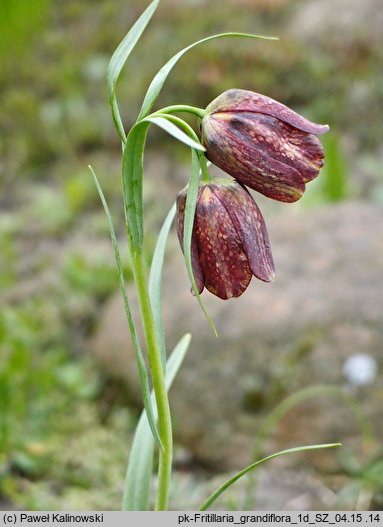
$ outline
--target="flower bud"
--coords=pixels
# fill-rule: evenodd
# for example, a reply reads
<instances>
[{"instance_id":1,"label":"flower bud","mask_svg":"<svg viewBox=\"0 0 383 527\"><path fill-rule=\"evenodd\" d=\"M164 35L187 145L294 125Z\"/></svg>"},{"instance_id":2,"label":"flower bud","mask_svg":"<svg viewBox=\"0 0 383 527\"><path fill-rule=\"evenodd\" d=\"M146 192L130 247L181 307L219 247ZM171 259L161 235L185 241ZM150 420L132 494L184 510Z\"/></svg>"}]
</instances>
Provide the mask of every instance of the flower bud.
<instances>
[{"instance_id":1,"label":"flower bud","mask_svg":"<svg viewBox=\"0 0 383 527\"><path fill-rule=\"evenodd\" d=\"M324 155L322 146L316 136L328 132L329 126L312 123L282 104L268 97L249 91L237 89L232 89L223 93L208 106L201 124L202 143L206 149L206 158L243 184L273 199L285 202L293 202L301 198L305 190L305 184L315 178L323 164Z\"/></svg>"},{"instance_id":2,"label":"flower bud","mask_svg":"<svg viewBox=\"0 0 383 527\"><path fill-rule=\"evenodd\" d=\"M191 256L193 272L198 290L201 293L205 287L212 293L222 299L240 296L247 288L253 275L267 283L274 278L274 266L267 231L261 212L250 194L243 186L234 180L224 179L217 179L200 185L197 201L191 247ZM177 232L181 247L183 249L184 216L186 199L186 189L177 194Z\"/></svg>"}]
</instances>

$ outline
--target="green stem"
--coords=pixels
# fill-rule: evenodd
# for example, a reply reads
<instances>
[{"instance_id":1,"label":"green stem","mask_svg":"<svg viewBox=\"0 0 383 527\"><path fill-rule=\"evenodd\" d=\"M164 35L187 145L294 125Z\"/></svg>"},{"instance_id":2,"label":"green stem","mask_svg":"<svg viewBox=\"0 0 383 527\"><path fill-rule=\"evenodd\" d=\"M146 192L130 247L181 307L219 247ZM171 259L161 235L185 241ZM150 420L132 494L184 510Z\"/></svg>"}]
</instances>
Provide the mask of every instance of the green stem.
<instances>
[{"instance_id":1,"label":"green stem","mask_svg":"<svg viewBox=\"0 0 383 527\"><path fill-rule=\"evenodd\" d=\"M171 417L169 404L161 358L160 347L157 336L154 321L147 285L146 267L142 252L132 251L132 264L134 277L140 308L152 379L153 388L155 394L158 413L158 430L163 448L159 452L158 483L155 508L158 510L167 510L168 506L170 484L172 463L173 443Z\"/></svg>"},{"instance_id":2,"label":"green stem","mask_svg":"<svg viewBox=\"0 0 383 527\"><path fill-rule=\"evenodd\" d=\"M201 119L203 119L207 111L200 108L196 108L193 106L188 106L177 104L173 106L168 106L156 112L159 115L163 114L167 114L175 112L188 112L198 116ZM209 172L207 168L206 158L203 152L197 152L200 165L201 165L202 179L203 183L209 183L211 179ZM197 135L194 131L188 124L176 117L171 118L192 137L196 141L200 141Z\"/></svg>"},{"instance_id":3,"label":"green stem","mask_svg":"<svg viewBox=\"0 0 383 527\"><path fill-rule=\"evenodd\" d=\"M175 123L187 133L189 134L189 136L197 142L199 142L199 138L190 125L178 117L177 116L169 115L169 109L176 108L184 108L184 106L178 106L169 107L162 109L154 113L150 116L155 116L160 115L164 116L169 120ZM196 150L200 165L201 169L202 177L202 182L207 183L211 181L211 177L208 170L206 157L203 152ZM186 108L191 108L190 106Z\"/></svg>"},{"instance_id":4,"label":"green stem","mask_svg":"<svg viewBox=\"0 0 383 527\"><path fill-rule=\"evenodd\" d=\"M187 105L172 105L161 109L159 112L164 113L173 113L182 112L189 113L193 114L197 116L201 119L203 119L206 114L206 110L200 108Z\"/></svg>"},{"instance_id":5,"label":"green stem","mask_svg":"<svg viewBox=\"0 0 383 527\"><path fill-rule=\"evenodd\" d=\"M201 176L202 182L207 183L211 182L211 177L209 173L207 165L206 158L203 152L197 151L197 156L198 154L199 161L201 168Z\"/></svg>"}]
</instances>

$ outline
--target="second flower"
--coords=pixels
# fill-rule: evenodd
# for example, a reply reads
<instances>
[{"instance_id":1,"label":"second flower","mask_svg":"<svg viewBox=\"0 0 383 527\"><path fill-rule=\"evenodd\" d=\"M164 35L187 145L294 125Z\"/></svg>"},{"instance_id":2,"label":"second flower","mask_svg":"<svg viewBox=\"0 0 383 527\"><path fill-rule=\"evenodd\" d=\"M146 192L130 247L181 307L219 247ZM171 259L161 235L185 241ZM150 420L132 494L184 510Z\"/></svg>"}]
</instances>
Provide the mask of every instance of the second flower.
<instances>
[{"instance_id":1,"label":"second flower","mask_svg":"<svg viewBox=\"0 0 383 527\"><path fill-rule=\"evenodd\" d=\"M197 201L191 247L191 255L193 272L199 293L206 287L210 292L222 299L240 296L247 288L253 275L263 281L268 282L274 278L274 266L266 227L260 211L249 192L240 184L233 180L217 178L208 183L201 184ZM182 250L183 248L184 214L187 194L185 189L177 196L177 231Z\"/></svg>"}]
</instances>

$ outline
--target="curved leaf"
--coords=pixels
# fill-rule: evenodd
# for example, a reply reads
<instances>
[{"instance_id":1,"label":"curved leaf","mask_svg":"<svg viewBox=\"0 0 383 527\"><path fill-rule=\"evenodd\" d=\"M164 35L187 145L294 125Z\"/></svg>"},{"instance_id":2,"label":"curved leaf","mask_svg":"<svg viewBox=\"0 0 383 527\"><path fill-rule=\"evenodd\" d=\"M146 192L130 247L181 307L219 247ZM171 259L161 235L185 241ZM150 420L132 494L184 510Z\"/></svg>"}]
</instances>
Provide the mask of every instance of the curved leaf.
<instances>
[{"instance_id":1,"label":"curved leaf","mask_svg":"<svg viewBox=\"0 0 383 527\"><path fill-rule=\"evenodd\" d=\"M151 264L148 287L153 316L160 346L162 365L165 372L166 366L166 351L164 330L163 326L162 305L162 288L161 283L163 263L168 235L175 216L176 209L176 205L173 204L164 222L159 235L153 255Z\"/></svg>"},{"instance_id":2,"label":"curved leaf","mask_svg":"<svg viewBox=\"0 0 383 527\"><path fill-rule=\"evenodd\" d=\"M163 116L159 115L150 116L135 124L131 129L127 137L123 152L122 173L125 215L129 227L127 231L132 248L141 252L143 241L143 199L142 195L143 181L143 158L148 129L151 124L155 124L183 143L199 151L205 150L203 146L199 143L198 138L192 128L184 121L178 117L164 114ZM180 124L188 133L183 132L180 128L173 123Z\"/></svg>"},{"instance_id":3,"label":"curved leaf","mask_svg":"<svg viewBox=\"0 0 383 527\"><path fill-rule=\"evenodd\" d=\"M152 475L153 463L154 444L153 437L150 431L146 414L142 412L134 437L130 453L124 488L122 510L127 511L144 511L149 510L150 488ZM169 389L182 363L190 343L191 338L191 334L185 334L180 340L174 349L167 364L166 381L167 390ZM155 400L154 393L152 393L152 401L154 405Z\"/></svg>"},{"instance_id":4,"label":"curved leaf","mask_svg":"<svg viewBox=\"0 0 383 527\"><path fill-rule=\"evenodd\" d=\"M189 135L185 134L183 131L170 121L169 116L163 115L165 116L153 116L147 117L140 122L149 122L154 124L166 131L170 135L174 137L179 141L190 147L200 151L205 151L205 149L198 140L198 142L189 137Z\"/></svg>"},{"instance_id":5,"label":"curved leaf","mask_svg":"<svg viewBox=\"0 0 383 527\"><path fill-rule=\"evenodd\" d=\"M199 186L199 182L200 164L197 151L192 149L191 173L188 186L185 208L184 219L184 255L187 271L193 292L197 298L198 302L216 337L218 337L217 331L203 303L194 278L191 257L191 245L192 237Z\"/></svg>"},{"instance_id":6,"label":"curved leaf","mask_svg":"<svg viewBox=\"0 0 383 527\"><path fill-rule=\"evenodd\" d=\"M281 401L268 415L261 425L257 433L255 446L252 455L253 460L262 454L263 445L270 434L276 427L278 422L294 407L312 398L317 398L323 396L338 397L344 401L349 407L354 416L361 431L365 442L369 443L374 441L374 433L371 424L359 406L357 400L345 390L337 386L323 385L315 385L303 388L291 394Z\"/></svg>"},{"instance_id":7,"label":"curved leaf","mask_svg":"<svg viewBox=\"0 0 383 527\"><path fill-rule=\"evenodd\" d=\"M143 398L145 411L148 417L148 421L151 432L159 447L162 448L162 446L155 421L154 413L152 403L150 396L149 380L145 362L143 356L128 299L125 282L119 247L116 236L110 212L106 200L99 182L93 168L89 166L107 218L111 238L114 251L120 287L122 295L130 333L138 366L141 390Z\"/></svg>"},{"instance_id":8,"label":"curved leaf","mask_svg":"<svg viewBox=\"0 0 383 527\"><path fill-rule=\"evenodd\" d=\"M127 138L123 153L122 168L122 174L124 201L125 214L128 227L127 232L131 247L139 252L141 251L143 242L143 200L142 196L143 176L143 155L148 129L151 123L143 121L135 125L130 131Z\"/></svg>"},{"instance_id":9,"label":"curved leaf","mask_svg":"<svg viewBox=\"0 0 383 527\"><path fill-rule=\"evenodd\" d=\"M246 474L255 468L264 463L270 460L287 454L327 448L332 448L341 446L341 443L332 443L330 444L326 444L312 445L293 448L281 451L266 457L250 465L238 473L228 480L215 491L201 506L199 510L203 511L208 509L224 491L239 479Z\"/></svg>"},{"instance_id":10,"label":"curved leaf","mask_svg":"<svg viewBox=\"0 0 383 527\"><path fill-rule=\"evenodd\" d=\"M109 98L112 114L116 129L123 142L125 142L126 136L119 111L115 92L116 88L116 84L121 73L123 67L131 52L134 48L158 6L160 0L154 0L132 27L115 51L109 63L107 73L107 82Z\"/></svg>"},{"instance_id":11,"label":"curved leaf","mask_svg":"<svg viewBox=\"0 0 383 527\"><path fill-rule=\"evenodd\" d=\"M175 55L161 68L152 81L148 89L143 102L139 116L137 120L138 122L149 114L161 90L163 85L172 69L181 57L189 50L201 44L215 39L228 37L251 38L256 38L270 40L277 40L277 38L244 33L229 32L213 35L205 38L191 44L180 51Z\"/></svg>"},{"instance_id":12,"label":"curved leaf","mask_svg":"<svg viewBox=\"0 0 383 527\"><path fill-rule=\"evenodd\" d=\"M199 146L198 151L202 152L206 150L200 142L198 137L193 128L185 121L179 117L170 113L163 113L162 110L144 119L146 122L149 118L153 116L155 117L159 116L165 119L171 123L178 125L178 128L183 129L188 136ZM188 145L191 146L193 145Z\"/></svg>"}]
</instances>

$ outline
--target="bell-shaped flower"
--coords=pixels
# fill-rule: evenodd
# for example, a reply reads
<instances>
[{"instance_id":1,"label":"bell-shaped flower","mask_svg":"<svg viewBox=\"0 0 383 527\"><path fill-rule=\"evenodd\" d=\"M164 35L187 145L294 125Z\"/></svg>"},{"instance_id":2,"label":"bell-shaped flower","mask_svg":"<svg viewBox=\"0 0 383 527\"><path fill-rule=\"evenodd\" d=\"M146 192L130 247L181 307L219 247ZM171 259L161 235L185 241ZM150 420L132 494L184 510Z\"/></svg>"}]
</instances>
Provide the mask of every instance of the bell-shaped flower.
<instances>
[{"instance_id":1,"label":"bell-shaped flower","mask_svg":"<svg viewBox=\"0 0 383 527\"><path fill-rule=\"evenodd\" d=\"M218 178L207 183L202 183L199 189L194 222L191 247L191 256L193 272L198 290L201 293L205 287L212 293L222 299L240 296L247 288L253 275L263 281L268 282L274 278L274 266L266 227L261 212L250 194L241 184L233 180ZM186 189L177 194L177 230L180 243L183 250L184 218L186 199Z\"/></svg>"},{"instance_id":2,"label":"bell-shaped flower","mask_svg":"<svg viewBox=\"0 0 383 527\"><path fill-rule=\"evenodd\" d=\"M237 89L232 89L223 93L208 106L201 124L201 140L206 149L206 158L243 184L273 199L285 202L294 202L302 196L305 190L305 184L315 178L323 165L324 151L316 135L328 132L329 126L312 123L284 105L268 97L249 91Z\"/></svg>"}]
</instances>

